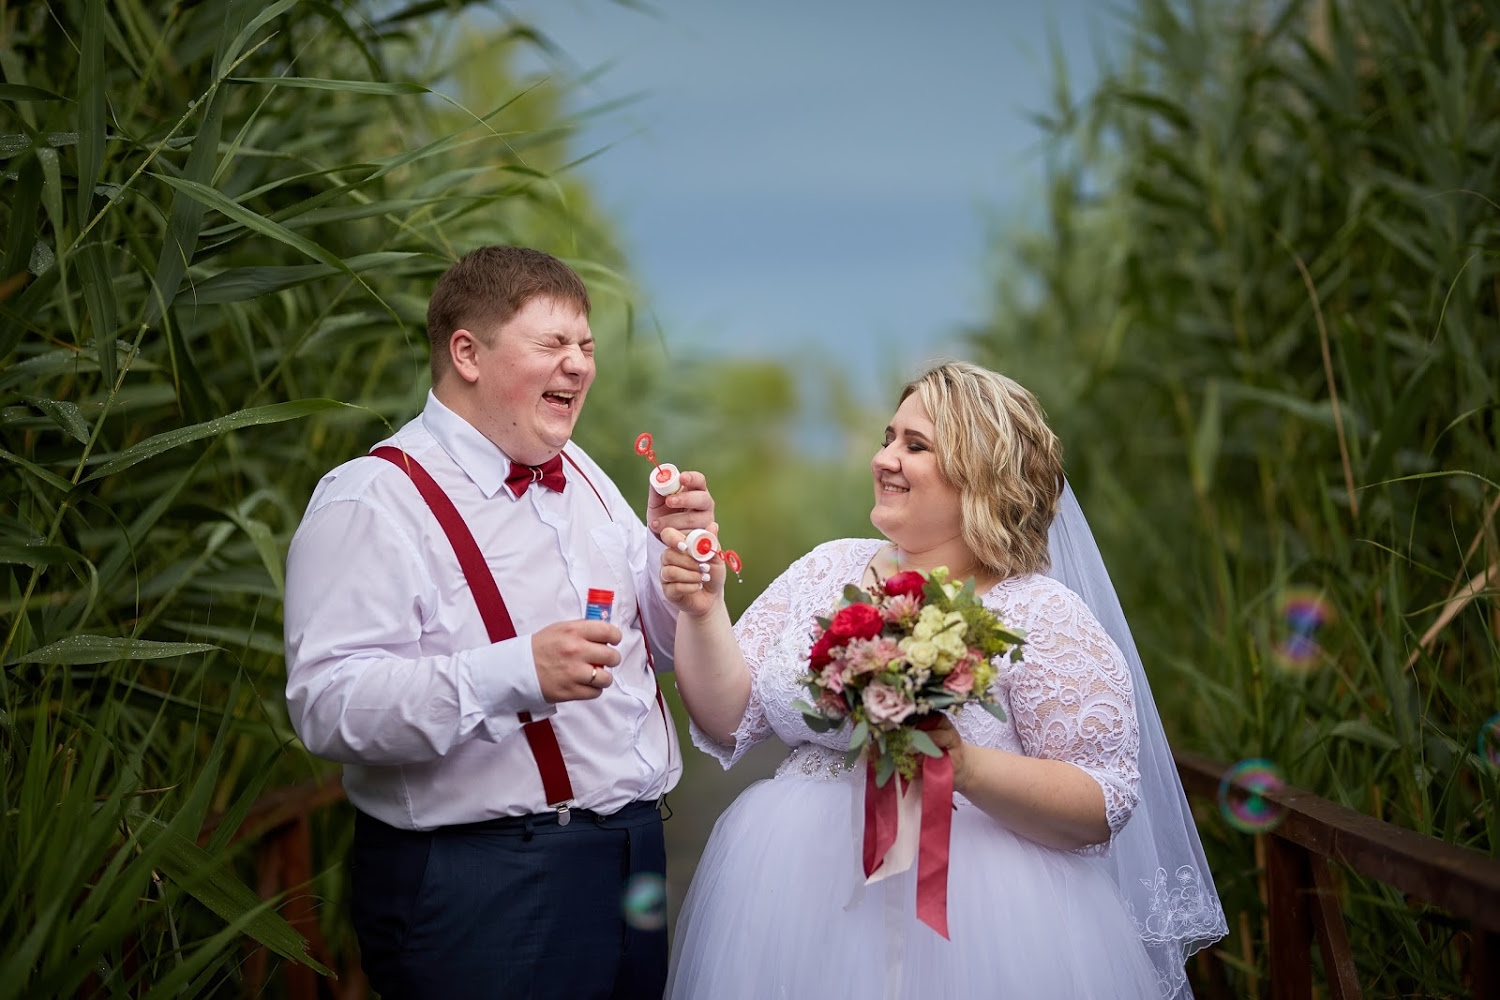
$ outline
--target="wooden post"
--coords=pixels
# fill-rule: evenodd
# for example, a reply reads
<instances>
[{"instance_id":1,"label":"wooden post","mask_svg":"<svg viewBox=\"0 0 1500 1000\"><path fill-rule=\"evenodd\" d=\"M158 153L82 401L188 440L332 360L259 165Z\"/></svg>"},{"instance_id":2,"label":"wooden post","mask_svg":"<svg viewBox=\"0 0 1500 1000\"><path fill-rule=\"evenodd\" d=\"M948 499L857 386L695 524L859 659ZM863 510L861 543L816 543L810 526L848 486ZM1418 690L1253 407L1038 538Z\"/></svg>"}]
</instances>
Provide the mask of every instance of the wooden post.
<instances>
[{"instance_id":1,"label":"wooden post","mask_svg":"<svg viewBox=\"0 0 1500 1000\"><path fill-rule=\"evenodd\" d=\"M1305 889L1310 881L1308 858L1304 849L1273 834L1267 838L1267 871L1270 918L1270 938L1269 942L1271 993L1273 1000L1312 1000L1312 971L1310 951L1312 927Z\"/></svg>"},{"instance_id":2,"label":"wooden post","mask_svg":"<svg viewBox=\"0 0 1500 1000\"><path fill-rule=\"evenodd\" d=\"M1341 908L1339 892L1326 858L1309 858L1312 878L1312 893L1309 899L1319 947L1323 957L1324 967L1331 1000L1362 1000L1362 994Z\"/></svg>"},{"instance_id":3,"label":"wooden post","mask_svg":"<svg viewBox=\"0 0 1500 1000\"><path fill-rule=\"evenodd\" d=\"M316 959L327 959L311 891L312 868L310 824L308 814L303 811L277 837L277 845L282 856L281 869L282 887L296 893L288 897L282 908L282 916L309 942L309 953ZM318 1000L319 975L311 968L301 963L289 962L284 966L289 1000Z\"/></svg>"},{"instance_id":4,"label":"wooden post","mask_svg":"<svg viewBox=\"0 0 1500 1000\"><path fill-rule=\"evenodd\" d=\"M1500 997L1500 934L1476 924L1471 926L1470 932L1471 938L1470 967L1474 998Z\"/></svg>"}]
</instances>

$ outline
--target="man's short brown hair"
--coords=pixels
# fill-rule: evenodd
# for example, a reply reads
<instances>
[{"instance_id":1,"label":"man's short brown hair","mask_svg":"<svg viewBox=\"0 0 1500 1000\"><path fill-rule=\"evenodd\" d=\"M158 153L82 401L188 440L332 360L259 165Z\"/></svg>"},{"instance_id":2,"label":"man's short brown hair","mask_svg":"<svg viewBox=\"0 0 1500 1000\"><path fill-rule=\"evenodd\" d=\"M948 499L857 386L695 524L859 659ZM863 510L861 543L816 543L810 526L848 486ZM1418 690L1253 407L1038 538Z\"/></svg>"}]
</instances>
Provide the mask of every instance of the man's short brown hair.
<instances>
[{"instance_id":1,"label":"man's short brown hair","mask_svg":"<svg viewBox=\"0 0 1500 1000\"><path fill-rule=\"evenodd\" d=\"M464 255L438 279L430 299L427 314L427 331L430 343L432 377L435 385L451 366L448 344L455 330L466 329L488 345L497 330L532 299L542 297L576 306L586 317L592 308L586 286L574 270L558 259L540 250L517 246L493 245L474 249Z\"/></svg>"}]
</instances>

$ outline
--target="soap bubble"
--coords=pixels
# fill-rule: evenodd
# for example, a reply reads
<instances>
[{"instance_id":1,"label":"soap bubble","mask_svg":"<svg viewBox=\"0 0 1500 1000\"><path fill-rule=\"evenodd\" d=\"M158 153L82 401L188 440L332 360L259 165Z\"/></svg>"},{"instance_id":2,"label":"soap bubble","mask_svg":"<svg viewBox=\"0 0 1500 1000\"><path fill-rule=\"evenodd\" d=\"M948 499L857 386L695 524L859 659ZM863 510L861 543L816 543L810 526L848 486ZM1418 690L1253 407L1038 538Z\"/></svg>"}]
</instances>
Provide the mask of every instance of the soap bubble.
<instances>
[{"instance_id":1,"label":"soap bubble","mask_svg":"<svg viewBox=\"0 0 1500 1000\"><path fill-rule=\"evenodd\" d=\"M1221 779L1218 794L1220 809L1227 822L1236 829L1248 833L1263 833L1272 829L1285 817L1283 807L1265 796L1280 792L1285 786L1284 778L1274 763L1262 758L1243 760L1230 768Z\"/></svg>"},{"instance_id":2,"label":"soap bubble","mask_svg":"<svg viewBox=\"0 0 1500 1000\"><path fill-rule=\"evenodd\" d=\"M667 922L665 877L657 873L643 872L630 876L623 895L623 912L626 923L633 928L644 931L655 931L663 929Z\"/></svg>"},{"instance_id":3,"label":"soap bubble","mask_svg":"<svg viewBox=\"0 0 1500 1000\"><path fill-rule=\"evenodd\" d=\"M1323 628L1332 623L1336 616L1333 606L1319 589L1303 586L1286 589L1280 601L1280 612L1282 620L1281 638L1276 647L1276 659L1280 665L1291 670L1304 671L1316 665L1322 651L1314 636Z\"/></svg>"},{"instance_id":4,"label":"soap bubble","mask_svg":"<svg viewBox=\"0 0 1500 1000\"><path fill-rule=\"evenodd\" d=\"M1500 712L1490 717L1481 728L1478 738L1478 749L1481 759L1488 762L1491 767L1500 769Z\"/></svg>"}]
</instances>

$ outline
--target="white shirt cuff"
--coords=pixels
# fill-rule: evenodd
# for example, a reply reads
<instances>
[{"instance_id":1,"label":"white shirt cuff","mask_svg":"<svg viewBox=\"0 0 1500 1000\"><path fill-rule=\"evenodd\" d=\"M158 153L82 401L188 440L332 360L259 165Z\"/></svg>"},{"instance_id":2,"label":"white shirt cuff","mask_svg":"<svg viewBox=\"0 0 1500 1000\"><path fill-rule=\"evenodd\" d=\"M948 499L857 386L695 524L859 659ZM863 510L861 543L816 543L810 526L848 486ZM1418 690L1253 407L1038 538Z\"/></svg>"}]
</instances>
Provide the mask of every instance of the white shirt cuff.
<instances>
[{"instance_id":1,"label":"white shirt cuff","mask_svg":"<svg viewBox=\"0 0 1500 1000\"><path fill-rule=\"evenodd\" d=\"M527 634L467 652L465 668L461 673L463 716L482 716L482 727L491 740L499 741L521 726L517 713L529 712L534 720L549 717L556 713L556 706L546 701L542 694L532 652L531 636Z\"/></svg>"}]
</instances>

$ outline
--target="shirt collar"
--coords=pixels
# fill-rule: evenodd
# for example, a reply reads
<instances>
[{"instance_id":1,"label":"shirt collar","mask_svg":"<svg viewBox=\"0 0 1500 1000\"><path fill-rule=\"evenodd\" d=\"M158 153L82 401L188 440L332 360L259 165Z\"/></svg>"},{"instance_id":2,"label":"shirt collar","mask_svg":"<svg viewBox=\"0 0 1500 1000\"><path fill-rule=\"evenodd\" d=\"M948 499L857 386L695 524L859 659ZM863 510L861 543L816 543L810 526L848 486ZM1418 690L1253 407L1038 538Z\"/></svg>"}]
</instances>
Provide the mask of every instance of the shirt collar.
<instances>
[{"instance_id":1,"label":"shirt collar","mask_svg":"<svg viewBox=\"0 0 1500 1000\"><path fill-rule=\"evenodd\" d=\"M422 414L423 425L437 443L489 500L498 493L513 501L519 500L503 486L512 458L466 420L445 405L429 390L427 402Z\"/></svg>"}]
</instances>

